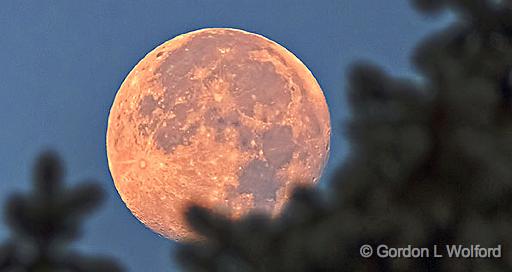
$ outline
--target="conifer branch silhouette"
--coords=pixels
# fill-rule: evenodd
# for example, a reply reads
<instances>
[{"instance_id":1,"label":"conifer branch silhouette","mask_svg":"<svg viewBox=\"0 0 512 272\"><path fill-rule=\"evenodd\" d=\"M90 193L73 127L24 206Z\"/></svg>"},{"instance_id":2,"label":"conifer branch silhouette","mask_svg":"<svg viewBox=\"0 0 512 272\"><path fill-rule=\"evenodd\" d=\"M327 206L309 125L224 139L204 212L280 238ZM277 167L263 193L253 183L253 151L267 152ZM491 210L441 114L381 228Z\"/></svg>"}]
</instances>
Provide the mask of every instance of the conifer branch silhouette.
<instances>
[{"instance_id":1,"label":"conifer branch silhouette","mask_svg":"<svg viewBox=\"0 0 512 272\"><path fill-rule=\"evenodd\" d=\"M33 190L27 193L14 195L9 198L6 204L6 221L11 231L11 238L0 249L0 271L11 271L44 272L48 271L91 272L109 272L122 271L121 267L114 261L101 257L90 257L81 255L70 249L70 244L81 236L81 225L84 217L94 210L98 208L104 198L104 194L99 185L89 182L69 188L63 183L63 172L62 165L57 155L52 152L46 152L39 157L33 175Z\"/></svg>"},{"instance_id":2,"label":"conifer branch silhouette","mask_svg":"<svg viewBox=\"0 0 512 272\"><path fill-rule=\"evenodd\" d=\"M281 216L274 220L261 216L249 216L238 221L232 221L199 207L192 207L186 214L191 226L205 237L204 241L182 245L176 256L186 271L486 271L512 271L512 130L511 86L512 46L512 2L484 0L414 0L414 4L429 15L449 7L459 17L448 29L432 36L419 46L412 60L422 76L422 81L393 78L377 66L367 63L355 64L349 76L349 98L353 115L346 129L351 149L348 158L338 169L326 193L300 187ZM480 245L487 248L502 245L504 255L499 259L414 258L386 259L374 257L366 259L360 256L359 248L365 244L398 247L412 246L431 248L435 245Z\"/></svg>"}]
</instances>

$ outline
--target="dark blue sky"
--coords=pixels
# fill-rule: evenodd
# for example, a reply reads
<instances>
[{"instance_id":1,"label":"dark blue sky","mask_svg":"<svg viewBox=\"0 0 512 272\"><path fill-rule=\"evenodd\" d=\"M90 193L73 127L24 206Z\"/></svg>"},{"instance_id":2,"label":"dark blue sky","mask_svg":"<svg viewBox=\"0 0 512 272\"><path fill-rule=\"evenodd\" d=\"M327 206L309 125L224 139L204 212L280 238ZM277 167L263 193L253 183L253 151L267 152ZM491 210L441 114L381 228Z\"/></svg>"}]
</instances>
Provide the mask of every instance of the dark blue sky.
<instances>
[{"instance_id":1,"label":"dark blue sky","mask_svg":"<svg viewBox=\"0 0 512 272\"><path fill-rule=\"evenodd\" d=\"M179 34L206 27L227 27L238 28L261 34L281 44L297 55L311 70L324 90L330 108L333 127L332 150L325 177L329 176L347 153L347 148L343 141L343 122L348 115L345 96L347 67L356 60L367 59L381 65L394 75L409 76L414 75L409 62L410 52L422 37L447 23L449 15L435 21L422 17L410 8L407 1L349 0L299 1L295 0L241 1L214 0L146 1L25 1L12 0L1 2L0 15L0 203L4 202L10 192L28 189L33 158L42 150L50 147L60 152L67 164L68 180L74 183L86 178L98 179L108 193L108 199L100 212L96 213L86 226L86 233L78 247L87 252L102 253L118 257L130 271L173 271L177 269L170 257L176 244L154 234L137 221L125 207L114 188L108 169L105 147L105 136L110 106L121 82L134 65L148 52L161 43ZM5 226L0 224L0 242L8 236Z\"/></svg>"}]
</instances>

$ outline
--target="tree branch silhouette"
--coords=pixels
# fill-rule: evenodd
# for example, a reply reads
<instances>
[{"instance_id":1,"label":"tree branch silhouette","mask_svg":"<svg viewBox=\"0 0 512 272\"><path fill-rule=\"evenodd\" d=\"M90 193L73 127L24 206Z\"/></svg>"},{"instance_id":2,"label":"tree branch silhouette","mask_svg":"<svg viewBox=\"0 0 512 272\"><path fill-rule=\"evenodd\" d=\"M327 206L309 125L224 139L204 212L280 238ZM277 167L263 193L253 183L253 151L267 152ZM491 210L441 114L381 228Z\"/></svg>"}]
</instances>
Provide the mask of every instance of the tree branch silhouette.
<instances>
[{"instance_id":1,"label":"tree branch silhouette","mask_svg":"<svg viewBox=\"0 0 512 272\"><path fill-rule=\"evenodd\" d=\"M13 195L7 200L5 212L6 221L11 231L11 238L0 249L0 271L19 271L42 272L48 271L107 272L123 271L115 261L100 257L90 257L81 255L70 249L71 243L80 237L82 220L100 205L104 198L104 194L100 186L91 182L87 182L71 188L66 187L63 181L63 172L62 165L57 155L52 152L46 152L40 156L34 169L33 184L33 191L26 193Z\"/></svg>"}]
</instances>

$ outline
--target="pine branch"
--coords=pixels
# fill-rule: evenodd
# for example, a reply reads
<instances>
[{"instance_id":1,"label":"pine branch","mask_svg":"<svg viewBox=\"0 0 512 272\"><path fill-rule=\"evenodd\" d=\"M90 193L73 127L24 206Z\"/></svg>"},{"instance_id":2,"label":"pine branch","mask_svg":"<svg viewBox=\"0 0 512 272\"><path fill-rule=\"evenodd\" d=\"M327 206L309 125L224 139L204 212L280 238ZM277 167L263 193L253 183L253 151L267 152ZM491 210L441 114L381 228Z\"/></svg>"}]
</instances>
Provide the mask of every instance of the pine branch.
<instances>
[{"instance_id":1,"label":"pine branch","mask_svg":"<svg viewBox=\"0 0 512 272\"><path fill-rule=\"evenodd\" d=\"M5 244L0 251L0 271L80 271L122 271L121 267L114 261L102 258L90 258L71 252L70 246L73 241L80 237L82 224L84 217L97 208L103 200L104 194L100 187L93 183L86 183L67 189L63 183L63 171L61 162L56 154L48 152L41 155L37 162L34 173L34 184L33 191L25 194L16 194L10 197L6 205L6 220L12 234L10 241Z\"/></svg>"}]
</instances>

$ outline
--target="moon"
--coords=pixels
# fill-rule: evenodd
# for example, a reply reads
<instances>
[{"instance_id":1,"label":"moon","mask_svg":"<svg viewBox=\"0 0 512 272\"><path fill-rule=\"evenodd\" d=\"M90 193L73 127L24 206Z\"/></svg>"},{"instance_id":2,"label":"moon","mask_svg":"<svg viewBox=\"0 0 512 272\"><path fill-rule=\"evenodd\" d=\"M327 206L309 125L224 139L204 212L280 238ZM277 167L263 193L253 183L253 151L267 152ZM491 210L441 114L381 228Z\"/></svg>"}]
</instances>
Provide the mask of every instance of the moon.
<instances>
[{"instance_id":1,"label":"moon","mask_svg":"<svg viewBox=\"0 0 512 272\"><path fill-rule=\"evenodd\" d=\"M184 213L192 203L220 212L233 219L255 212L278 215L289 198L295 185L311 186L318 181L329 155L330 129L329 112L323 92L313 75L301 61L285 48L262 36L237 29L211 28L183 34L160 45L145 56L127 76L117 93L109 115L107 134L107 152L110 170L116 187L122 199L133 214L150 229L172 240L194 239L196 235L185 222Z\"/></svg>"}]
</instances>

